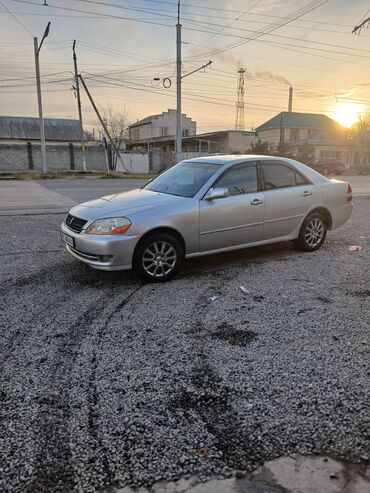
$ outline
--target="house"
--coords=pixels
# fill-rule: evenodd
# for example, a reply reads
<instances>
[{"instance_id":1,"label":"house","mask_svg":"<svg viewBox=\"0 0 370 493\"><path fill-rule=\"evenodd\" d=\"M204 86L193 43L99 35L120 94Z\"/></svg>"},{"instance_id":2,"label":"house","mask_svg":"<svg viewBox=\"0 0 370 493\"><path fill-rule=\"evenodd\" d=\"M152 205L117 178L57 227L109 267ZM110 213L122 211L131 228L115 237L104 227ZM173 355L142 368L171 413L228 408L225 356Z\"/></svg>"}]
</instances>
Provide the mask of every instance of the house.
<instances>
[{"instance_id":1,"label":"house","mask_svg":"<svg viewBox=\"0 0 370 493\"><path fill-rule=\"evenodd\" d=\"M176 110L170 109L169 110L160 114L148 116L132 124L128 127L129 131L129 140L134 140L138 141L143 140L147 142L150 139L170 136L175 137L176 133L176 122L177 114ZM196 123L189 117L182 113L182 133L184 137L196 134Z\"/></svg>"},{"instance_id":2,"label":"house","mask_svg":"<svg viewBox=\"0 0 370 493\"><path fill-rule=\"evenodd\" d=\"M332 119L322 114L290 112L281 112L272 118L256 128L257 138L269 142L275 148L280 144L287 144L295 148L295 152L299 152L299 147L304 145L312 147L314 159L338 159L343 161L348 168L356 167L356 163L360 158L355 154L354 146L349 129L344 127Z\"/></svg>"},{"instance_id":3,"label":"house","mask_svg":"<svg viewBox=\"0 0 370 493\"><path fill-rule=\"evenodd\" d=\"M256 137L255 132L251 131L227 130L221 131L209 132L200 134L196 134L183 137L182 142L182 150L188 152L200 152L228 154L233 153L247 153L251 143L255 141ZM126 144L127 148L133 150L146 150L148 147L153 148L157 148L167 152L175 151L175 140L173 136L171 137L159 137L150 139L134 140L129 140Z\"/></svg>"},{"instance_id":4,"label":"house","mask_svg":"<svg viewBox=\"0 0 370 493\"><path fill-rule=\"evenodd\" d=\"M248 152L251 143L255 141L255 132L251 131L227 130L218 131L191 135L183 137L182 142L182 159L190 158L202 155L215 154L239 154ZM156 154L160 163L160 169L175 163L176 159L175 150L175 140L173 136L170 137L158 137L149 139L133 140L126 141L126 150L144 152L148 150Z\"/></svg>"},{"instance_id":5,"label":"house","mask_svg":"<svg viewBox=\"0 0 370 493\"><path fill-rule=\"evenodd\" d=\"M20 117L0 116L0 144L24 144L28 142L35 143L40 141L40 134L39 119L32 117ZM69 143L80 142L82 137L80 124L79 120L50 118L45 118L44 123L46 143L56 145Z\"/></svg>"},{"instance_id":6,"label":"house","mask_svg":"<svg viewBox=\"0 0 370 493\"><path fill-rule=\"evenodd\" d=\"M323 114L289 112L281 112L272 118L256 128L257 137L274 145L278 145L280 142L293 145L301 144L313 137L324 132L325 134L333 139L340 138L346 138L348 130L337 122Z\"/></svg>"}]
</instances>

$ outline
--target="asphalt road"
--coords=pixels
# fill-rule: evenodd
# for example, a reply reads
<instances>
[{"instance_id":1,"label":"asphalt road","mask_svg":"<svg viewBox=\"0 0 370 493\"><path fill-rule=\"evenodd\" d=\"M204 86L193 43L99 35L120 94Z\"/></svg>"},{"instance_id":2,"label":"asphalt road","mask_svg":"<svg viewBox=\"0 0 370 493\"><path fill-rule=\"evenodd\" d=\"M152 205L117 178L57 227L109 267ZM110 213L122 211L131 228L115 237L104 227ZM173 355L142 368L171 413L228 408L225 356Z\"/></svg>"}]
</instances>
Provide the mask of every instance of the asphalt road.
<instances>
[{"instance_id":1,"label":"asphalt road","mask_svg":"<svg viewBox=\"0 0 370 493\"><path fill-rule=\"evenodd\" d=\"M185 270L172 282L161 285L142 284L131 272L105 273L91 270L70 257L59 242L59 226L63 215L5 216L0 218L1 293L0 307L0 491L26 493L95 493L107 486L147 485L162 479L175 479L187 474L228 476L233 469L255 467L262 461L293 453L322 453L356 462L369 462L369 322L370 200L357 198L353 216L345 226L330 233L322 250L311 254L297 251L288 243L186 261ZM348 246L362 244L363 252L351 252ZM241 284L251 293L242 293Z\"/></svg>"},{"instance_id":2,"label":"asphalt road","mask_svg":"<svg viewBox=\"0 0 370 493\"><path fill-rule=\"evenodd\" d=\"M79 203L106 195L120 192L143 186L146 181L133 179L101 179L83 178L78 179L31 180L10 182L11 181L0 181L0 215L25 214L38 214L66 212L74 205ZM370 176L343 176L335 177L350 182L355 196L370 196Z\"/></svg>"},{"instance_id":3,"label":"asphalt road","mask_svg":"<svg viewBox=\"0 0 370 493\"><path fill-rule=\"evenodd\" d=\"M87 201L107 194L118 193L143 186L148 180L136 179L83 179L59 179L39 181L47 190L61 194L77 202ZM369 194L370 192L370 179L369 181Z\"/></svg>"}]
</instances>

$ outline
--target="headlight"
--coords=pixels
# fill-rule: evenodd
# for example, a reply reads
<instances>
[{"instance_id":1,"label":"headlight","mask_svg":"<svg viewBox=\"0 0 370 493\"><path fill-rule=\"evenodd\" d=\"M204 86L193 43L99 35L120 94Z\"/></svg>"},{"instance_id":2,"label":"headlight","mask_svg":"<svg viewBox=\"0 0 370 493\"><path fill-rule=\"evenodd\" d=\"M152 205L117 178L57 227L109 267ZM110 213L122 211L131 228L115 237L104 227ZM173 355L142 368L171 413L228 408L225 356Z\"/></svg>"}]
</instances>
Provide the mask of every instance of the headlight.
<instances>
[{"instance_id":1,"label":"headlight","mask_svg":"<svg viewBox=\"0 0 370 493\"><path fill-rule=\"evenodd\" d=\"M86 234L105 235L116 235L123 234L131 227L131 222L126 218L117 217L119 218L108 218L98 219L87 228L85 232Z\"/></svg>"}]
</instances>

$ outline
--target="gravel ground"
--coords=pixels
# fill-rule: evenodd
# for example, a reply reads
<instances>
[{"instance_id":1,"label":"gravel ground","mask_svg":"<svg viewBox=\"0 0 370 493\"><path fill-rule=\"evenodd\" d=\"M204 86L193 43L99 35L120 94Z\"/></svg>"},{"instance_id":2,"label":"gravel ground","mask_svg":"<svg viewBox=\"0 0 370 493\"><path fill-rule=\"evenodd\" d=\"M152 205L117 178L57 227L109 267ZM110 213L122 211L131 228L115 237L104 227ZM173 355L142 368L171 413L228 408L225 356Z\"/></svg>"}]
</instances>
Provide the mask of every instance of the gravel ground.
<instances>
[{"instance_id":1,"label":"gravel ground","mask_svg":"<svg viewBox=\"0 0 370 493\"><path fill-rule=\"evenodd\" d=\"M211 474L229 475L234 468L252 469L265 460L291 453L324 453L356 462L369 462L369 322L370 200L358 198L351 222L330 234L322 250L311 254L296 251L289 243L187 261L185 269L174 281L161 285L142 284L132 273L105 273L91 270L69 257L60 244L58 229L63 216L24 216L0 218L1 293L0 304L0 491L36 493L100 492L105 486L146 485L192 473L205 477ZM361 243L363 252L350 252L348 246ZM242 284L251 294L240 291Z\"/></svg>"}]
</instances>

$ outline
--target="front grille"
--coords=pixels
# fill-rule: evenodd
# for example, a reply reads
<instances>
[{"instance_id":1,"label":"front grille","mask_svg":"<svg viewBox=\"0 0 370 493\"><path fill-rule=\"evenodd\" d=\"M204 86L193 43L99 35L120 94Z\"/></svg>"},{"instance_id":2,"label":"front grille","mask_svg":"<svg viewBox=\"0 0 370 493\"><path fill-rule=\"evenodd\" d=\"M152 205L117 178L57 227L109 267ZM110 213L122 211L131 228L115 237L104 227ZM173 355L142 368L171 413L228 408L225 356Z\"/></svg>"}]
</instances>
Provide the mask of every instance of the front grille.
<instances>
[{"instance_id":1,"label":"front grille","mask_svg":"<svg viewBox=\"0 0 370 493\"><path fill-rule=\"evenodd\" d=\"M80 233L83 227L87 222L88 221L77 217L70 214L67 214L67 216L65 220L67 227L75 232Z\"/></svg>"}]
</instances>

